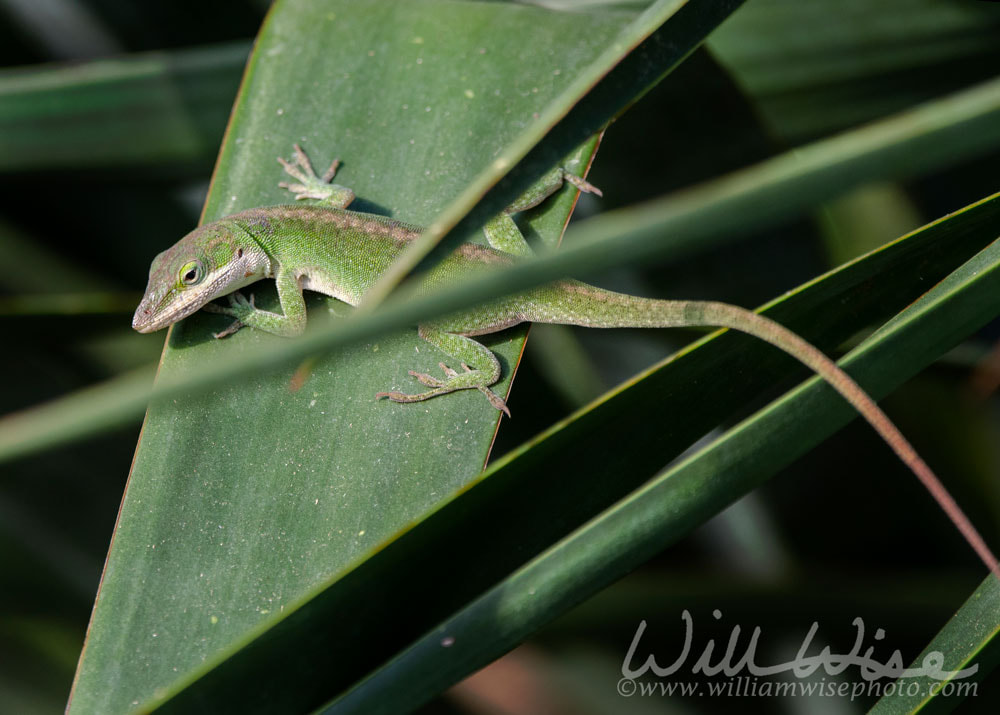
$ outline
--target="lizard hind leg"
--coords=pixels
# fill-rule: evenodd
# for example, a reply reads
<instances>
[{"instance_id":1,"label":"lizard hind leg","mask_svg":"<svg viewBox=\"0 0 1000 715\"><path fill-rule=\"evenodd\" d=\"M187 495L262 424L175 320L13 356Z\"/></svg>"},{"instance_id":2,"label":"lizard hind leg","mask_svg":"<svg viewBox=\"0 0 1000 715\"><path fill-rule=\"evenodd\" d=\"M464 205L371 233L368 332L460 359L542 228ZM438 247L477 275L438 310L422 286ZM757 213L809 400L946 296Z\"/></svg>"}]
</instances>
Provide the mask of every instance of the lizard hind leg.
<instances>
[{"instance_id":1,"label":"lizard hind leg","mask_svg":"<svg viewBox=\"0 0 1000 715\"><path fill-rule=\"evenodd\" d=\"M504 400L488 388L500 379L501 367L495 355L486 347L470 338L443 330L433 325L419 325L419 334L425 340L449 355L460 360L463 371L459 372L442 363L438 363L446 377L440 378L410 370L410 375L431 389L422 393L410 394L393 391L376 393L376 399L384 397L396 402L405 403L421 401L462 389L478 389L495 408L511 416Z\"/></svg>"}]
</instances>

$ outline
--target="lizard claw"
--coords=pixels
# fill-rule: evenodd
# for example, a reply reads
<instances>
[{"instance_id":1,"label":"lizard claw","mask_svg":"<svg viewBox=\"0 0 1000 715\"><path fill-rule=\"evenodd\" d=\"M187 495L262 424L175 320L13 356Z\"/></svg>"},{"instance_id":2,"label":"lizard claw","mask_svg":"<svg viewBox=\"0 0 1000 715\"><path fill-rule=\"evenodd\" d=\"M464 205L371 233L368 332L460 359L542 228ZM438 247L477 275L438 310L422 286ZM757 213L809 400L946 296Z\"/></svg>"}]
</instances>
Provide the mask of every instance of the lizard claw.
<instances>
[{"instance_id":1,"label":"lizard claw","mask_svg":"<svg viewBox=\"0 0 1000 715\"><path fill-rule=\"evenodd\" d=\"M581 191L584 192L593 194L599 197L603 196L602 190L592 184L581 177L571 173L564 169L564 173L563 176L564 180L571 184Z\"/></svg>"},{"instance_id":2,"label":"lizard claw","mask_svg":"<svg viewBox=\"0 0 1000 715\"><path fill-rule=\"evenodd\" d=\"M376 392L375 399L387 398L395 402L402 403L413 402L426 399L420 395L410 395L396 391Z\"/></svg>"},{"instance_id":3,"label":"lizard claw","mask_svg":"<svg viewBox=\"0 0 1000 715\"><path fill-rule=\"evenodd\" d=\"M324 183L331 183L336 174L341 162L339 158L335 158L332 162L330 166L321 178Z\"/></svg>"},{"instance_id":4,"label":"lizard claw","mask_svg":"<svg viewBox=\"0 0 1000 715\"><path fill-rule=\"evenodd\" d=\"M297 166L281 157L277 157L277 161L283 166L285 173L296 179L303 184L307 183L309 179ZM293 188L282 182L280 185L286 188Z\"/></svg>"},{"instance_id":5,"label":"lizard claw","mask_svg":"<svg viewBox=\"0 0 1000 715\"><path fill-rule=\"evenodd\" d=\"M505 414L509 418L511 418L511 413L504 400L487 387L479 387L478 389L485 395L492 406Z\"/></svg>"},{"instance_id":6,"label":"lizard claw","mask_svg":"<svg viewBox=\"0 0 1000 715\"><path fill-rule=\"evenodd\" d=\"M449 393L462 388L449 388L445 385L424 393L414 394L403 393L396 391L388 391L376 393L375 399L387 398L398 403L411 403L426 400L436 396ZM492 406L511 418L511 413L504 400L489 389L481 386L476 388L485 395Z\"/></svg>"},{"instance_id":7,"label":"lizard claw","mask_svg":"<svg viewBox=\"0 0 1000 715\"><path fill-rule=\"evenodd\" d=\"M256 310L254 294L251 294L249 300L238 291L228 295L229 307L221 306L214 303L207 304L202 308L208 312L230 316L236 319L230 326L223 330L212 335L217 339L221 339L233 334L248 324L241 319Z\"/></svg>"},{"instance_id":8,"label":"lizard claw","mask_svg":"<svg viewBox=\"0 0 1000 715\"><path fill-rule=\"evenodd\" d=\"M240 320L235 320L232 324L222 331L212 333L213 337L217 339L223 339L239 331L239 330L246 325Z\"/></svg>"},{"instance_id":9,"label":"lizard claw","mask_svg":"<svg viewBox=\"0 0 1000 715\"><path fill-rule=\"evenodd\" d=\"M437 378L424 373L419 373L412 370L408 373L420 382L420 383L430 387L438 388L443 386L443 382Z\"/></svg>"},{"instance_id":10,"label":"lizard claw","mask_svg":"<svg viewBox=\"0 0 1000 715\"><path fill-rule=\"evenodd\" d=\"M238 291L236 291L228 296L231 307L231 309L246 311L251 311L256 310L254 293L253 295L251 292L249 300Z\"/></svg>"}]
</instances>

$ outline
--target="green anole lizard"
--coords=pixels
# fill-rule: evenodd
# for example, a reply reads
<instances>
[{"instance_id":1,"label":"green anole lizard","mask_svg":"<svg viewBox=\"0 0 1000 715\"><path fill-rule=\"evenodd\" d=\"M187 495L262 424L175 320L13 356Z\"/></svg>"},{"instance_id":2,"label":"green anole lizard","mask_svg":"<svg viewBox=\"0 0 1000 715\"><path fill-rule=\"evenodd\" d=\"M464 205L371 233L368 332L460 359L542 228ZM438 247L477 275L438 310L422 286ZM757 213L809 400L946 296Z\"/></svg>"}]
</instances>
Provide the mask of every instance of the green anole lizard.
<instances>
[{"instance_id":1,"label":"green anole lizard","mask_svg":"<svg viewBox=\"0 0 1000 715\"><path fill-rule=\"evenodd\" d=\"M303 289L318 291L354 306L423 228L384 217L345 210L354 198L352 190L332 183L339 161L318 178L304 153L296 144L294 163L278 159L296 183L280 183L299 199L314 199L318 203L255 208L200 226L153 260L145 294L133 317L133 328L146 334L166 327L203 308L230 316L236 321L214 337L223 338L246 326L286 337L303 333L307 318ZM630 327L724 327L741 331L769 342L809 366L852 404L921 480L991 571L1000 574L996 558L939 480L876 403L852 379L818 349L774 321L742 308L717 302L648 299L609 291L567 279L511 295L418 325L419 336L459 363L461 372L441 362L442 378L410 371L428 390L414 395L389 390L375 396L403 403L420 401L462 389L481 391L494 407L510 415L504 401L489 388L500 379L501 365L493 353L472 337L496 332L527 321L607 328ZM531 256L531 250L510 215L538 205L568 181L582 191L601 193L584 180L559 167L543 177L512 205L483 228L490 247L466 243L424 275L420 288L431 291L443 284ZM237 290L267 277L275 280L282 313L260 310ZM210 303L228 294L228 307Z\"/></svg>"}]
</instances>

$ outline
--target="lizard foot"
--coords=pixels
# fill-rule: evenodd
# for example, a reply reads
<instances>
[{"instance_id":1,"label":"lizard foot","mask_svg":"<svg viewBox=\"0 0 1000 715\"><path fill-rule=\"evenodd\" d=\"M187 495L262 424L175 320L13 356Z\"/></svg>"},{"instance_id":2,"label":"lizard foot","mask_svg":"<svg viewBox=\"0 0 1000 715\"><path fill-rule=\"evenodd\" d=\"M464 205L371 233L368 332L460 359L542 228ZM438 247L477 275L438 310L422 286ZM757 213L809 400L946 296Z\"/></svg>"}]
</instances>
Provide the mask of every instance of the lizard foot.
<instances>
[{"instance_id":1,"label":"lizard foot","mask_svg":"<svg viewBox=\"0 0 1000 715\"><path fill-rule=\"evenodd\" d=\"M504 214L510 215L533 208L539 205L563 186L564 182L568 182L581 191L602 196L601 190L581 177L562 167L556 167L541 177L510 205L504 209Z\"/></svg>"},{"instance_id":2,"label":"lizard foot","mask_svg":"<svg viewBox=\"0 0 1000 715\"><path fill-rule=\"evenodd\" d=\"M317 176L308 157L298 144L293 144L295 155L293 162L278 156L278 161L284 169L285 173L295 179L297 183L279 182L280 187L286 189L295 195L296 200L315 199L328 203L339 208L344 208L354 199L354 193L350 189L331 183L340 165L340 159L335 159L321 178Z\"/></svg>"},{"instance_id":3,"label":"lizard foot","mask_svg":"<svg viewBox=\"0 0 1000 715\"><path fill-rule=\"evenodd\" d=\"M252 293L248 301L240 292L236 291L228 296L230 307L224 307L211 302L202 308L208 312L225 315L236 318L232 324L223 330L212 335L217 339L222 339L237 332L248 324L242 319L257 311Z\"/></svg>"},{"instance_id":4,"label":"lizard foot","mask_svg":"<svg viewBox=\"0 0 1000 715\"><path fill-rule=\"evenodd\" d=\"M415 378L422 384L432 388L426 392L415 394L409 394L396 391L380 392L375 395L376 399L387 398L395 402L404 403L411 403L425 400L462 389L477 389L486 396L491 405L504 413L510 418L511 414L503 399L491 391L487 385L483 384L483 375L481 371L472 369L463 363L464 373L459 373L443 363L438 364L447 377L443 380L427 374L409 370L409 374Z\"/></svg>"},{"instance_id":5,"label":"lizard foot","mask_svg":"<svg viewBox=\"0 0 1000 715\"><path fill-rule=\"evenodd\" d=\"M217 339L222 339L238 332L241 328L245 327L245 324L238 320L237 320L232 323L228 327L221 331L212 333L213 337Z\"/></svg>"},{"instance_id":6,"label":"lizard foot","mask_svg":"<svg viewBox=\"0 0 1000 715\"><path fill-rule=\"evenodd\" d=\"M579 176L571 173L567 170L564 169L563 179L582 191L587 193L591 193L602 198L603 194L602 191L597 187Z\"/></svg>"}]
</instances>

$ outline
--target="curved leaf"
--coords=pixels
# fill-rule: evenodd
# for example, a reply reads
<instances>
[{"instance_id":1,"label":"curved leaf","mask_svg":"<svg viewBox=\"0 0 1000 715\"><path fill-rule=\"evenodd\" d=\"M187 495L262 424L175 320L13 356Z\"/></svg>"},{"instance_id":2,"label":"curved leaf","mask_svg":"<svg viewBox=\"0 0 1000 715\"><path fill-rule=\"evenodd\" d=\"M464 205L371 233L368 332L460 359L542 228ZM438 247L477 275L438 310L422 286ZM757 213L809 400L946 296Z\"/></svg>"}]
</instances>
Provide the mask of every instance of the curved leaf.
<instances>
[{"instance_id":1,"label":"curved leaf","mask_svg":"<svg viewBox=\"0 0 1000 715\"><path fill-rule=\"evenodd\" d=\"M376 391L408 386L407 369L433 370L440 357L410 331L303 360L297 367L247 374L243 381L154 402L147 416L76 680L70 711L115 710L168 692L196 676L203 661L215 661L298 600L474 478L485 461L500 415L477 392L414 407L374 401ZM227 134L204 217L209 220L244 208L287 201L275 184L282 177L273 157L288 153L293 142L303 143L318 165L338 154L344 163L337 179L362 196L354 208L425 222L541 115L565 114L574 98L563 91L597 55L608 65L628 48L607 52L633 17L619 12L557 13L509 4L430 1L358 5L352 2L286 2L274 8L259 38ZM171 328L158 379L161 385L204 374L282 345L280 338L244 331L225 341L213 341L209 334L226 320L201 314ZM312 679L253 700L257 709L298 709L322 702L344 685L333 679ZM505 364L505 382L494 389L506 391L523 342L523 330L508 333L488 343ZM569 190L545 206L549 232L559 233L575 198ZM220 698L213 710L250 708L226 687L204 697ZM564 160L583 173L592 144ZM319 323L323 307L335 310L334 300L313 301L310 324Z\"/></svg>"}]
</instances>

